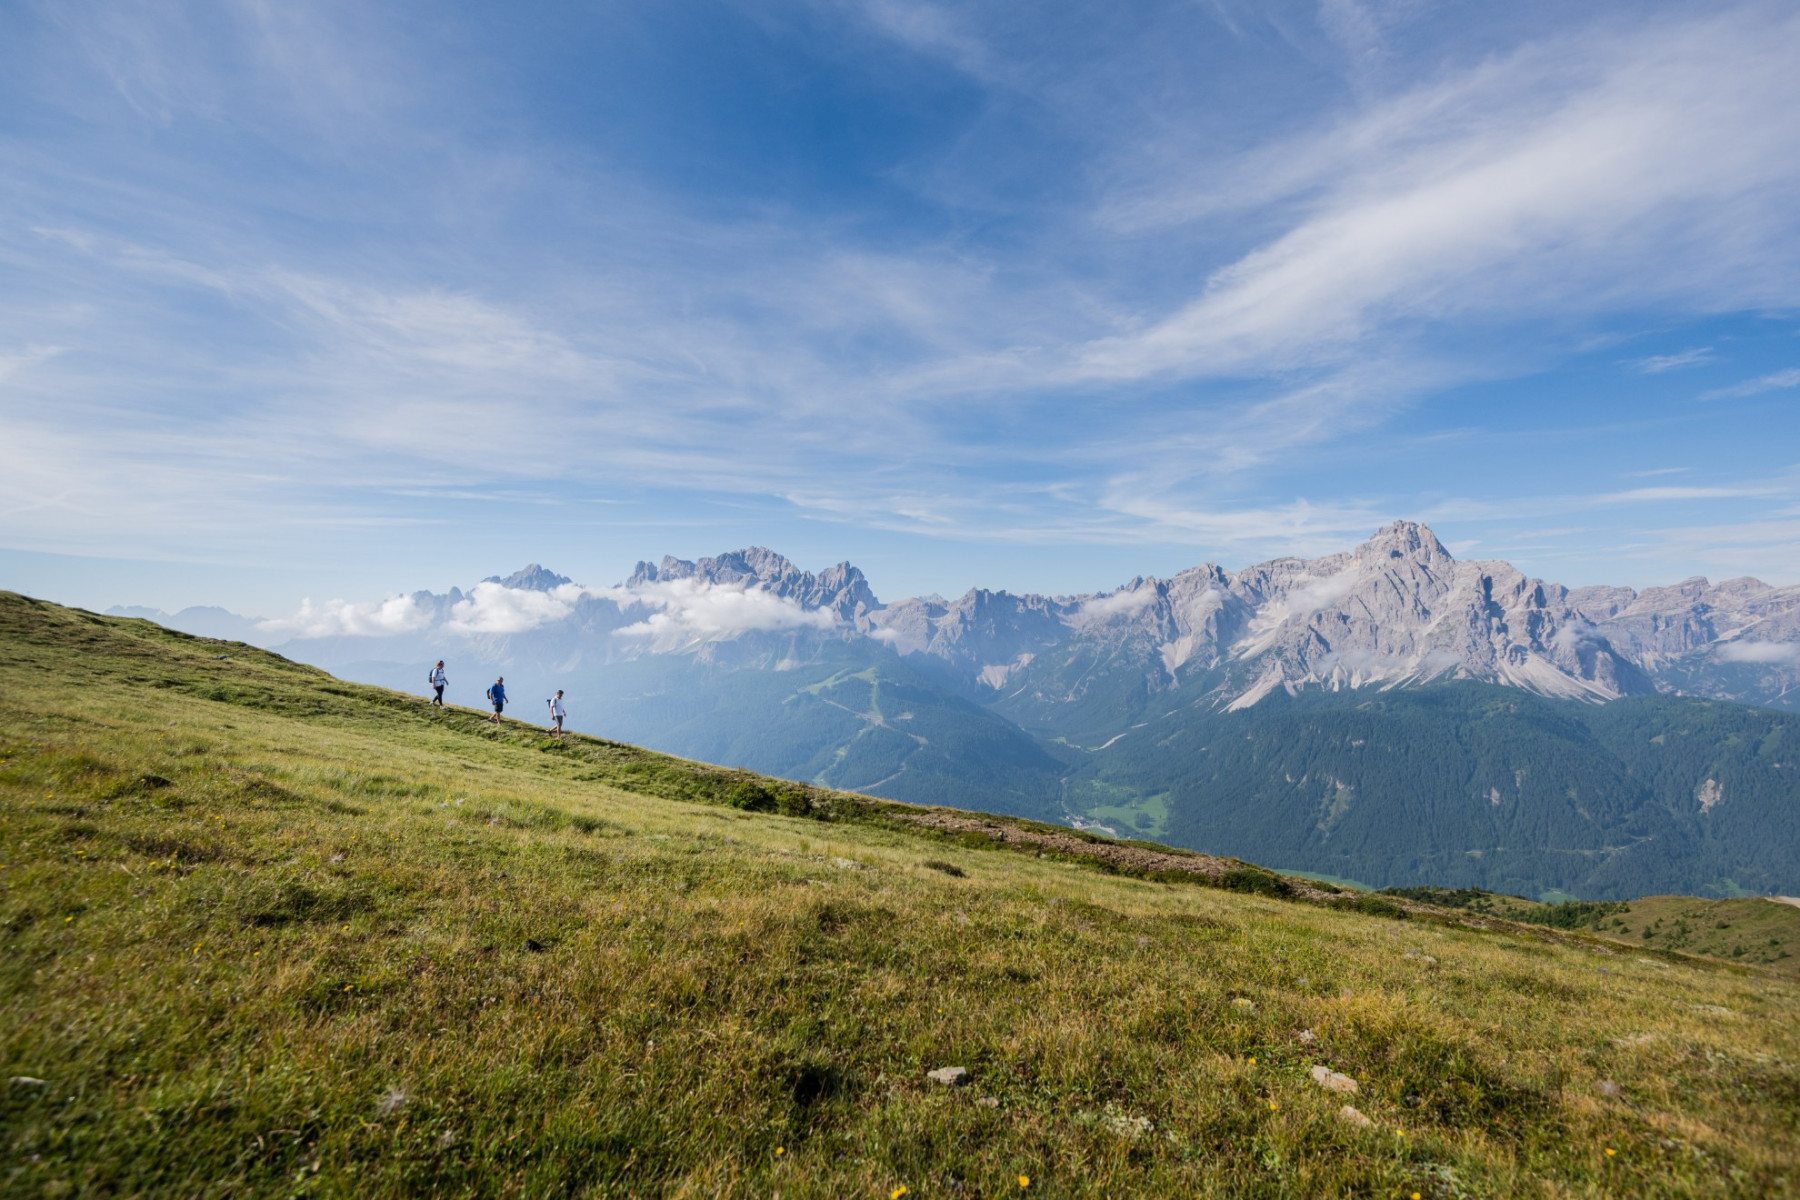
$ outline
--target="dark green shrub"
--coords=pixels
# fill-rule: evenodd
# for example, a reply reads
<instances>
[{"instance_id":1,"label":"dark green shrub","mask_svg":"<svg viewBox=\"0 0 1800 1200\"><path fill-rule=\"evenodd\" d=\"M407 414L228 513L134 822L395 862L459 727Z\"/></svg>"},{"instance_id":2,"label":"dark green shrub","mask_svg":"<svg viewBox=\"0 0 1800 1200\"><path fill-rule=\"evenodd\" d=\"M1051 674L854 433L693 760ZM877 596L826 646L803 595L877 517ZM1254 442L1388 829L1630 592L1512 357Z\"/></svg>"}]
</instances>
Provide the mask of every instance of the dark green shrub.
<instances>
[{"instance_id":1,"label":"dark green shrub","mask_svg":"<svg viewBox=\"0 0 1800 1200\"><path fill-rule=\"evenodd\" d=\"M1227 890L1278 897L1292 897L1294 888L1284 879L1271 872L1249 867L1236 867L1228 870L1218 878L1217 885Z\"/></svg>"},{"instance_id":2,"label":"dark green shrub","mask_svg":"<svg viewBox=\"0 0 1800 1200\"><path fill-rule=\"evenodd\" d=\"M1372 894L1365 893L1358 895L1353 899L1335 901L1337 907L1354 910L1370 915L1386 917L1392 919L1408 919L1407 910L1394 901Z\"/></svg>"},{"instance_id":3,"label":"dark green shrub","mask_svg":"<svg viewBox=\"0 0 1800 1200\"><path fill-rule=\"evenodd\" d=\"M733 807L746 811L759 812L767 812L776 810L778 799L776 793L760 782L745 779L733 786L726 796L726 803Z\"/></svg>"},{"instance_id":4,"label":"dark green shrub","mask_svg":"<svg viewBox=\"0 0 1800 1200\"><path fill-rule=\"evenodd\" d=\"M775 810L782 815L797 817L810 817L815 815L813 802L804 790L790 787L777 789L774 794L774 802Z\"/></svg>"}]
</instances>

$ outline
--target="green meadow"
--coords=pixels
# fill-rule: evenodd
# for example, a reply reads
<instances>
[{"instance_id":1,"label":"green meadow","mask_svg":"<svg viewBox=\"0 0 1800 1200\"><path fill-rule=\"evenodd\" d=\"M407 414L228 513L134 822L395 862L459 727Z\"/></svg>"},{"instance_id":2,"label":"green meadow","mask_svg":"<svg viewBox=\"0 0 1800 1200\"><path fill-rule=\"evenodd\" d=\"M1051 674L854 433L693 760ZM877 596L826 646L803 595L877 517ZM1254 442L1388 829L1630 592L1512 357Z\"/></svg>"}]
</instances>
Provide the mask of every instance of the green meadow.
<instances>
[{"instance_id":1,"label":"green meadow","mask_svg":"<svg viewBox=\"0 0 1800 1200\"><path fill-rule=\"evenodd\" d=\"M7 1195L342 1196L1773 1196L1800 1193L1800 984L1777 963L1685 953L1669 913L1653 936L1544 928L1482 913L1311 889L1239 866L1221 877L1134 870L1094 856L915 826L902 806L763 780L587 737L552 743L541 730L334 679L267 653L0 594L0 1192ZM965 1067L966 1086L933 1083L928 1071Z\"/></svg>"}]
</instances>

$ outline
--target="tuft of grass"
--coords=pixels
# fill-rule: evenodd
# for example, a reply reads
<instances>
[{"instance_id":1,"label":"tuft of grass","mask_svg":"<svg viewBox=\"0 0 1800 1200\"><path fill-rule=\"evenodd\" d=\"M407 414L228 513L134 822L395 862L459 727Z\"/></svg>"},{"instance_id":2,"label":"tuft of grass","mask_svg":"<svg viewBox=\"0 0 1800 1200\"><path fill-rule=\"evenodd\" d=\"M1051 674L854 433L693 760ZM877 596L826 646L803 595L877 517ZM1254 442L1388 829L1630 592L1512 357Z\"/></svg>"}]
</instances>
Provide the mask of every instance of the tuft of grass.
<instances>
[{"instance_id":1,"label":"tuft of grass","mask_svg":"<svg viewBox=\"0 0 1800 1200\"><path fill-rule=\"evenodd\" d=\"M213 643L0 594L0 1078L44 1081L0 1086L0 1193L24 1195L893 1195L1049 1195L1782 1195L1800 1191L1800 988L1786 975L1389 897L1375 913L1287 896L1247 863L1244 890L1134 875L1091 837L1077 856L979 838L981 869L959 878L933 864L959 836L909 823L895 807L577 737L547 753L537 732L331 678L253 649ZM805 797L806 812L733 805L743 783ZM1313 1081L1315 1065L1352 1077L1366 1129L1339 1115L1347 1098ZM937 1066L964 1066L971 1085L947 1088L926 1078Z\"/></svg>"}]
</instances>

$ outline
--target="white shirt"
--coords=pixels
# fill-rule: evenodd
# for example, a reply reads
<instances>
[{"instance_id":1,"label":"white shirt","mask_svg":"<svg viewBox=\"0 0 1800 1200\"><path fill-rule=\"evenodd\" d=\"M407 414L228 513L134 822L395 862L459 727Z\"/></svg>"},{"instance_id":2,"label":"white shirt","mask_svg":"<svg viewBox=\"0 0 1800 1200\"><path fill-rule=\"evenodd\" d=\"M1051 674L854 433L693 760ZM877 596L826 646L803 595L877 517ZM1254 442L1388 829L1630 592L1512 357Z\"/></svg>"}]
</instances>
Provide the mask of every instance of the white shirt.
<instances>
[{"instance_id":1,"label":"white shirt","mask_svg":"<svg viewBox=\"0 0 1800 1200\"><path fill-rule=\"evenodd\" d=\"M429 682L434 688L441 687L447 687L447 675L443 667L438 667L433 669L429 677Z\"/></svg>"},{"instance_id":2,"label":"white shirt","mask_svg":"<svg viewBox=\"0 0 1800 1200\"><path fill-rule=\"evenodd\" d=\"M567 715L560 697L549 700L550 713L553 718L562 718Z\"/></svg>"}]
</instances>

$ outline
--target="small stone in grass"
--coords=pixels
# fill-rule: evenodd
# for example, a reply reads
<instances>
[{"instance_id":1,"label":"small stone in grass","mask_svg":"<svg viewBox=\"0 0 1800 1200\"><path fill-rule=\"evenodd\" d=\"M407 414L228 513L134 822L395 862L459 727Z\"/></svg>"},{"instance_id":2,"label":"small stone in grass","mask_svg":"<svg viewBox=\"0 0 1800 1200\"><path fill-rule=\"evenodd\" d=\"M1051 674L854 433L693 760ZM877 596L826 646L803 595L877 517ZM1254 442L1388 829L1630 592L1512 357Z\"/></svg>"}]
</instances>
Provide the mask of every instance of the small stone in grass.
<instances>
[{"instance_id":1,"label":"small stone in grass","mask_svg":"<svg viewBox=\"0 0 1800 1200\"><path fill-rule=\"evenodd\" d=\"M1000 1102L996 1097L990 1096L985 1096L980 1098L977 1102L980 1106L990 1109L998 1109Z\"/></svg>"},{"instance_id":2,"label":"small stone in grass","mask_svg":"<svg viewBox=\"0 0 1800 1200\"><path fill-rule=\"evenodd\" d=\"M1371 1119L1351 1105L1345 1105L1339 1111L1339 1117L1350 1124L1359 1128L1366 1128L1372 1125Z\"/></svg>"},{"instance_id":3,"label":"small stone in grass","mask_svg":"<svg viewBox=\"0 0 1800 1200\"><path fill-rule=\"evenodd\" d=\"M545 944L533 939L527 938L523 945L523 949L527 952L535 953L544 951L546 948Z\"/></svg>"},{"instance_id":4,"label":"small stone in grass","mask_svg":"<svg viewBox=\"0 0 1800 1200\"><path fill-rule=\"evenodd\" d=\"M1297 1033L1296 1038L1303 1044L1310 1044L1315 1040L1315 1036L1310 1029L1303 1029Z\"/></svg>"},{"instance_id":5,"label":"small stone in grass","mask_svg":"<svg viewBox=\"0 0 1800 1200\"><path fill-rule=\"evenodd\" d=\"M1348 1076L1331 1070L1323 1065L1316 1065L1311 1068L1310 1075L1313 1080L1326 1089L1334 1091L1354 1094L1359 1090L1355 1080Z\"/></svg>"},{"instance_id":6,"label":"small stone in grass","mask_svg":"<svg viewBox=\"0 0 1800 1200\"><path fill-rule=\"evenodd\" d=\"M969 1073L965 1068L958 1066L950 1066L936 1069L928 1073L928 1077L931 1081L948 1086L961 1086L969 1082Z\"/></svg>"},{"instance_id":7,"label":"small stone in grass","mask_svg":"<svg viewBox=\"0 0 1800 1200\"><path fill-rule=\"evenodd\" d=\"M1601 1080L1598 1084L1598 1090L1601 1095L1609 1097L1617 1097L1620 1093L1620 1089L1616 1082L1609 1080Z\"/></svg>"}]
</instances>

